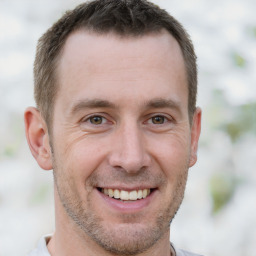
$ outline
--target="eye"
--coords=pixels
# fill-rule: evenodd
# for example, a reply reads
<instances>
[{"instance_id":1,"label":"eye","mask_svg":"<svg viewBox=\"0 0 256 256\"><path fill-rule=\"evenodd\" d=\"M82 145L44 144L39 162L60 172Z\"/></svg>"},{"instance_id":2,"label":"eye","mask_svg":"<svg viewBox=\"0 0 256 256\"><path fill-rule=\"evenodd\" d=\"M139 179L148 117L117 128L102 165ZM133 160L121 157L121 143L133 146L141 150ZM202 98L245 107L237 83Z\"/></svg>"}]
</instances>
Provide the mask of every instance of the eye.
<instances>
[{"instance_id":1,"label":"eye","mask_svg":"<svg viewBox=\"0 0 256 256\"><path fill-rule=\"evenodd\" d=\"M97 133L106 131L112 128L114 124L114 119L109 115L106 113L92 113L90 114L89 114L82 119L80 120L79 125L82 131L90 132L93 133Z\"/></svg>"},{"instance_id":2,"label":"eye","mask_svg":"<svg viewBox=\"0 0 256 256\"><path fill-rule=\"evenodd\" d=\"M106 119L104 117L100 116L93 116L89 118L90 123L94 125L99 125L104 123L105 121L106 123Z\"/></svg>"},{"instance_id":3,"label":"eye","mask_svg":"<svg viewBox=\"0 0 256 256\"><path fill-rule=\"evenodd\" d=\"M166 117L162 116L155 116L151 118L153 124L164 124L166 121Z\"/></svg>"}]
</instances>

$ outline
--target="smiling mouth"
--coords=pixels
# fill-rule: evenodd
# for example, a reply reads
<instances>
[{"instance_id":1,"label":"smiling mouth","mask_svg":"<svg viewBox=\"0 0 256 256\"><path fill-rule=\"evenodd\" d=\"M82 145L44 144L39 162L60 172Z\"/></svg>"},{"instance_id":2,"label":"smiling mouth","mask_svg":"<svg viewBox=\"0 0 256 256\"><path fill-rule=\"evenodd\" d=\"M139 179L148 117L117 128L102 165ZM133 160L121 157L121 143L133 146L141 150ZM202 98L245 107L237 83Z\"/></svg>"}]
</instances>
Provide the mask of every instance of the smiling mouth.
<instances>
[{"instance_id":1,"label":"smiling mouth","mask_svg":"<svg viewBox=\"0 0 256 256\"><path fill-rule=\"evenodd\" d=\"M154 189L142 189L129 191L116 189L106 188L98 188L99 191L109 197L117 200L128 201L135 201L147 198L151 193Z\"/></svg>"}]
</instances>

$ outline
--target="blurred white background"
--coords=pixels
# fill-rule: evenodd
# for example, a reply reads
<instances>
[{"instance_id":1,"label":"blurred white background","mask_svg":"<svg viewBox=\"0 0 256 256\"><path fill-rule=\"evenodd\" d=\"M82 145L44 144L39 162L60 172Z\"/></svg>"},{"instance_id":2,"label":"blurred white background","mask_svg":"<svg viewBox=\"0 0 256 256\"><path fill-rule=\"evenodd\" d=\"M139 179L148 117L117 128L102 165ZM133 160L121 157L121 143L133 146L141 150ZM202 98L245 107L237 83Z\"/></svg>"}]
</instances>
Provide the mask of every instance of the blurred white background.
<instances>
[{"instance_id":1,"label":"blurred white background","mask_svg":"<svg viewBox=\"0 0 256 256\"><path fill-rule=\"evenodd\" d=\"M175 246L210 256L230 255L235 256L256 256L256 103L256 0L172 0L153 1L166 9L185 26L193 39L198 57L199 75L199 89L198 104L203 110L203 122L198 164L191 169L184 202L172 225L171 239ZM34 105L33 96L33 62L37 40L46 29L67 10L74 7L82 1L74 0L0 0L0 256L10 256L25 255L34 247L41 236L54 231L53 184L52 173L40 170L30 153L25 140L23 120L24 109L30 105Z\"/></svg>"}]
</instances>

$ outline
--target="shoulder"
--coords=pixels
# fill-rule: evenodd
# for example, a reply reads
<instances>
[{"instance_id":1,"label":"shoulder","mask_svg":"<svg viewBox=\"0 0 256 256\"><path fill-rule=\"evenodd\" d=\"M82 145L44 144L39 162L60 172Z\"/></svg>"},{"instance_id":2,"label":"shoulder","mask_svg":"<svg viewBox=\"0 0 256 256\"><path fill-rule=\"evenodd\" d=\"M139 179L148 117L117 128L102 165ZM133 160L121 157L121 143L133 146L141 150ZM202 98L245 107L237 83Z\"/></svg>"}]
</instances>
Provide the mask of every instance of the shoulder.
<instances>
[{"instance_id":1,"label":"shoulder","mask_svg":"<svg viewBox=\"0 0 256 256\"><path fill-rule=\"evenodd\" d=\"M176 256L204 256L202 255L196 254L186 251L178 249L175 249L176 253Z\"/></svg>"},{"instance_id":2,"label":"shoulder","mask_svg":"<svg viewBox=\"0 0 256 256\"><path fill-rule=\"evenodd\" d=\"M49 252L47 248L47 242L50 238L51 236L47 235L49 236L45 236L40 239L36 248L27 255L28 256L50 256Z\"/></svg>"}]
</instances>

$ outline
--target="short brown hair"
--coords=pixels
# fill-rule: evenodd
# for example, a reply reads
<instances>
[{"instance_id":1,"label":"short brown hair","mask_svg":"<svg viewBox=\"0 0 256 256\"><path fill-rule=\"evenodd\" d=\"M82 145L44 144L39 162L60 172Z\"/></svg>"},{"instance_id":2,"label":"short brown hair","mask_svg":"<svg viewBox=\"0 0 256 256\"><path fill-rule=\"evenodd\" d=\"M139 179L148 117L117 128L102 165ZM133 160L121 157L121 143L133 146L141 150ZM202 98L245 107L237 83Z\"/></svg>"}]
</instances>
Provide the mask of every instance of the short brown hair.
<instances>
[{"instance_id":1,"label":"short brown hair","mask_svg":"<svg viewBox=\"0 0 256 256\"><path fill-rule=\"evenodd\" d=\"M145 0L95 0L79 5L73 10L67 12L38 40L37 51L34 66L34 94L36 103L49 128L51 123L54 103L58 89L58 82L56 78L56 68L64 45L68 37L71 33L80 29L84 29L101 34L113 32L121 36L139 36L152 33L158 33L164 29L168 31L177 41L182 51L185 63L188 83L189 96L188 101L188 109L191 122L196 105L197 85L197 72L196 57L193 45L188 34L181 24L164 10L152 3Z\"/></svg>"}]
</instances>

